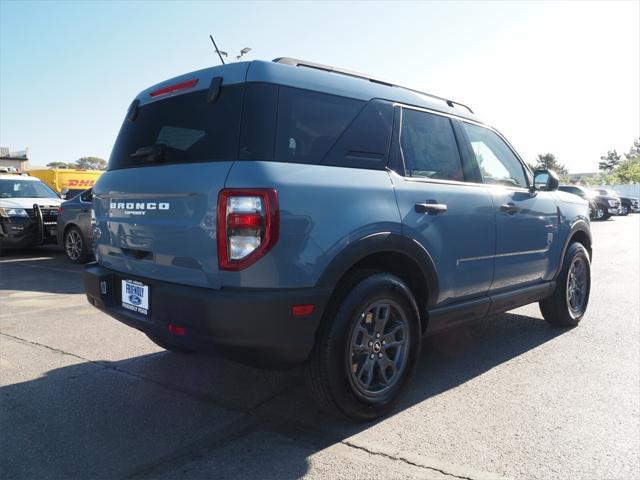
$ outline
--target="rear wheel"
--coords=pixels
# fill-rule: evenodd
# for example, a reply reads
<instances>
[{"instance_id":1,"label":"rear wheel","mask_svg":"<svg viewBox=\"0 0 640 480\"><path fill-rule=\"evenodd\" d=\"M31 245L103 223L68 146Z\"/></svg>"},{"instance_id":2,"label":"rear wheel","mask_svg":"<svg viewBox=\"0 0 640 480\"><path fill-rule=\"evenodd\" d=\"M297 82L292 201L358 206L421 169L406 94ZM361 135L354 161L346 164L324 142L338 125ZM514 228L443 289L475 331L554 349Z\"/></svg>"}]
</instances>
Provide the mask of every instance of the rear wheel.
<instances>
[{"instance_id":1,"label":"rear wheel","mask_svg":"<svg viewBox=\"0 0 640 480\"><path fill-rule=\"evenodd\" d=\"M176 353L180 353L185 354L194 352L194 350L188 349L166 341L155 336L147 333L147 337L154 343L164 349Z\"/></svg>"},{"instance_id":2,"label":"rear wheel","mask_svg":"<svg viewBox=\"0 0 640 480\"><path fill-rule=\"evenodd\" d=\"M87 247L86 242L82 233L77 227L71 225L64 234L64 242L65 254L69 260L75 263L86 263L89 259L88 247Z\"/></svg>"},{"instance_id":3,"label":"rear wheel","mask_svg":"<svg viewBox=\"0 0 640 480\"><path fill-rule=\"evenodd\" d=\"M570 245L565 255L562 269L558 277L555 289L552 295L539 303L542 314L546 321L555 326L570 327L577 326L586 312L590 293L590 263L588 253L583 245L577 242Z\"/></svg>"},{"instance_id":4,"label":"rear wheel","mask_svg":"<svg viewBox=\"0 0 640 480\"><path fill-rule=\"evenodd\" d=\"M310 392L323 409L360 421L369 420L382 416L391 410L414 371L420 348L420 333L418 312L414 298L405 283L396 276L385 273L374 273L364 278L352 277L337 288L338 295L327 308L327 314L319 331L314 349L305 367L305 381Z\"/></svg>"}]
</instances>

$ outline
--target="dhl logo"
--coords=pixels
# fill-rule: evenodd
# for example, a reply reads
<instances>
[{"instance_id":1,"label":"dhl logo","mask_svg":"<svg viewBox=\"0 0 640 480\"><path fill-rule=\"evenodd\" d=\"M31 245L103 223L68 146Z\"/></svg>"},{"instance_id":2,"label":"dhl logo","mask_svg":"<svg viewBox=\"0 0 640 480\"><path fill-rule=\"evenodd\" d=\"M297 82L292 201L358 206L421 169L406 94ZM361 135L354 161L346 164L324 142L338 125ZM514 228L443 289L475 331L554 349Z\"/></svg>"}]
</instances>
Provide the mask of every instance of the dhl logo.
<instances>
[{"instance_id":1,"label":"dhl logo","mask_svg":"<svg viewBox=\"0 0 640 480\"><path fill-rule=\"evenodd\" d=\"M70 187L90 187L94 185L95 184L95 180L87 179L85 180L71 179L66 184Z\"/></svg>"}]
</instances>

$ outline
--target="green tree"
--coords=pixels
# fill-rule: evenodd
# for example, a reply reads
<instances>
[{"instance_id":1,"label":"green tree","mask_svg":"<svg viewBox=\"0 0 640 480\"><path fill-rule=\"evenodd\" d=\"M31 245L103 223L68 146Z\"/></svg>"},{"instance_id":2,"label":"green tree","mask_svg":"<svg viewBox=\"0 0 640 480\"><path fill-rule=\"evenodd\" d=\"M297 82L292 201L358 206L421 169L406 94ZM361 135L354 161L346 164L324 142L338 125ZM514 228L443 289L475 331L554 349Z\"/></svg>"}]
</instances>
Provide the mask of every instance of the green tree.
<instances>
[{"instance_id":1,"label":"green tree","mask_svg":"<svg viewBox=\"0 0 640 480\"><path fill-rule=\"evenodd\" d=\"M640 138L638 138L633 141L633 145L629 150L629 152L624 154L627 161L628 160L633 160L637 162L640 162Z\"/></svg>"},{"instance_id":2,"label":"green tree","mask_svg":"<svg viewBox=\"0 0 640 480\"><path fill-rule=\"evenodd\" d=\"M567 168L556 159L555 155L549 153L544 154L538 154L535 165L531 166L533 170L540 169L554 170L557 174L562 175L566 175L568 172Z\"/></svg>"},{"instance_id":3,"label":"green tree","mask_svg":"<svg viewBox=\"0 0 640 480\"><path fill-rule=\"evenodd\" d=\"M107 161L103 159L96 157L82 157L75 162L75 167L79 169L104 170L107 166Z\"/></svg>"},{"instance_id":4,"label":"green tree","mask_svg":"<svg viewBox=\"0 0 640 480\"><path fill-rule=\"evenodd\" d=\"M53 161L55 162L50 162L47 164L46 165L47 167L56 168L66 168L67 166L68 165L64 162Z\"/></svg>"},{"instance_id":5,"label":"green tree","mask_svg":"<svg viewBox=\"0 0 640 480\"><path fill-rule=\"evenodd\" d=\"M600 156L601 161L599 163L599 169L604 172L609 173L613 172L620 162L621 158L621 154L620 156L615 149L612 151L608 151L606 156Z\"/></svg>"},{"instance_id":6,"label":"green tree","mask_svg":"<svg viewBox=\"0 0 640 480\"><path fill-rule=\"evenodd\" d=\"M628 159L621 161L613 173L612 177L615 177L616 181L615 183L640 183L640 156L635 159Z\"/></svg>"}]
</instances>

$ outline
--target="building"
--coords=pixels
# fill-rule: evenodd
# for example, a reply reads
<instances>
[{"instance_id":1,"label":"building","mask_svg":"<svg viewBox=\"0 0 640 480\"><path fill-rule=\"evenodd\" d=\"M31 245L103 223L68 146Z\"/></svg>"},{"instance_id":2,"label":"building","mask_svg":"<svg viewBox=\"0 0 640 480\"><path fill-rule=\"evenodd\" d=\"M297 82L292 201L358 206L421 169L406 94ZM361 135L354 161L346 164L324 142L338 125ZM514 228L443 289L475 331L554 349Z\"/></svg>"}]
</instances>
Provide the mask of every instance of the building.
<instances>
[{"instance_id":1,"label":"building","mask_svg":"<svg viewBox=\"0 0 640 480\"><path fill-rule=\"evenodd\" d=\"M5 167L14 167L17 171L22 172L26 171L29 167L28 148L24 150L20 151L11 152L8 147L0 147L0 168Z\"/></svg>"}]
</instances>

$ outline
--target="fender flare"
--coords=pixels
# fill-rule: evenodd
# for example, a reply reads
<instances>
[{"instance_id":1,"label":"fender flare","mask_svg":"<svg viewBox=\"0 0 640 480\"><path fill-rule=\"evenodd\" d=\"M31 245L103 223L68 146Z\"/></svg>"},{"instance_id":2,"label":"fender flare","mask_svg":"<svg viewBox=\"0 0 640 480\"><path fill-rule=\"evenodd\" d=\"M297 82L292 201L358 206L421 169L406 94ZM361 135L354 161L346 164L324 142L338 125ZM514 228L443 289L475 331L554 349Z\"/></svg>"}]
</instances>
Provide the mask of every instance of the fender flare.
<instances>
[{"instance_id":1,"label":"fender flare","mask_svg":"<svg viewBox=\"0 0 640 480\"><path fill-rule=\"evenodd\" d=\"M388 232L381 232L368 235L350 243L330 261L316 284L317 287L329 287L334 288L346 272L359 261L373 254L385 252L392 252L401 254L412 260L421 272L425 282L428 294L427 307L431 307L436 303L439 294L438 277L436 268L432 258L425 248L417 241L396 233Z\"/></svg>"},{"instance_id":2,"label":"fender flare","mask_svg":"<svg viewBox=\"0 0 640 480\"><path fill-rule=\"evenodd\" d=\"M589 254L590 259L591 261L593 256L592 249L593 245L592 240L592 236L589 225L586 221L582 219L578 219L571 225L570 229L565 238L563 247L562 252L558 266L552 280L554 280L557 278L562 268L567 250L570 244L570 241L576 232L582 232L586 234L589 239L589 247L585 246Z\"/></svg>"}]
</instances>

